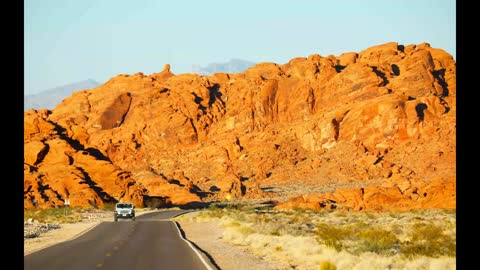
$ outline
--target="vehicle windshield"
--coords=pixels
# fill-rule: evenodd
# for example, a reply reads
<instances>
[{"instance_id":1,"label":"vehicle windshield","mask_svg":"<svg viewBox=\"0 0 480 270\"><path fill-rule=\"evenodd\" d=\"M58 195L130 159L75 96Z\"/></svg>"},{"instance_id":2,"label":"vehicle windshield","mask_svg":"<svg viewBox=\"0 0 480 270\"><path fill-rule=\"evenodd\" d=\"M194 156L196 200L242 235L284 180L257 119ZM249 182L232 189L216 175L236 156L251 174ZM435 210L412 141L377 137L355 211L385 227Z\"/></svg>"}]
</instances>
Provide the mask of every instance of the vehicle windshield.
<instances>
[{"instance_id":1,"label":"vehicle windshield","mask_svg":"<svg viewBox=\"0 0 480 270\"><path fill-rule=\"evenodd\" d=\"M132 208L132 204L117 204L117 208Z\"/></svg>"}]
</instances>

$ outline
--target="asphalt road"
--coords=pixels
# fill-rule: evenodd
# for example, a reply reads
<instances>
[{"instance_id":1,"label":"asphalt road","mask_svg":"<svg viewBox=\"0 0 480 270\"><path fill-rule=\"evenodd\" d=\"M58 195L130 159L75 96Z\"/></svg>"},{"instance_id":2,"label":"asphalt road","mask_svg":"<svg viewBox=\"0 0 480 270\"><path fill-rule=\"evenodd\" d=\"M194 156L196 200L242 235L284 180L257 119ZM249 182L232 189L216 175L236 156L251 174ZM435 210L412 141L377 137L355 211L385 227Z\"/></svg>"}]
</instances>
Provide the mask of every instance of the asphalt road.
<instances>
[{"instance_id":1,"label":"asphalt road","mask_svg":"<svg viewBox=\"0 0 480 270\"><path fill-rule=\"evenodd\" d=\"M174 210L170 211L161 211L137 216L136 221L132 221L128 219L121 219L117 222L109 222L103 222L88 232L73 240L63 242L42 250L35 252L24 257L24 270L86 270L91 269L100 270L133 270L168 269L195 270L208 269L195 251L191 248L189 244L180 237L176 224L168 219L176 215L187 212L183 210Z\"/></svg>"}]
</instances>

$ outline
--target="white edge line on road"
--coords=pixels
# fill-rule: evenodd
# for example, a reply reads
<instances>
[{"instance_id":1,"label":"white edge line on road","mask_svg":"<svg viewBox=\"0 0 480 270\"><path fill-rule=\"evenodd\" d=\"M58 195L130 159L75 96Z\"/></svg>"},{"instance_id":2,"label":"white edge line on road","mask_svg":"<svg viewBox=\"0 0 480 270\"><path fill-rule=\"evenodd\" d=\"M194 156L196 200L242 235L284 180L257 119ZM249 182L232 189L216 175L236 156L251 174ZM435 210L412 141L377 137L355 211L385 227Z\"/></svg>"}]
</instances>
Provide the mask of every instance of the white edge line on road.
<instances>
[{"instance_id":1,"label":"white edge line on road","mask_svg":"<svg viewBox=\"0 0 480 270\"><path fill-rule=\"evenodd\" d=\"M180 229L178 228L178 224L176 222L172 221L175 225L179 234L180 238L187 243L190 247L197 255L208 270L214 270L205 260L193 245L187 240L183 238Z\"/></svg>"}]
</instances>

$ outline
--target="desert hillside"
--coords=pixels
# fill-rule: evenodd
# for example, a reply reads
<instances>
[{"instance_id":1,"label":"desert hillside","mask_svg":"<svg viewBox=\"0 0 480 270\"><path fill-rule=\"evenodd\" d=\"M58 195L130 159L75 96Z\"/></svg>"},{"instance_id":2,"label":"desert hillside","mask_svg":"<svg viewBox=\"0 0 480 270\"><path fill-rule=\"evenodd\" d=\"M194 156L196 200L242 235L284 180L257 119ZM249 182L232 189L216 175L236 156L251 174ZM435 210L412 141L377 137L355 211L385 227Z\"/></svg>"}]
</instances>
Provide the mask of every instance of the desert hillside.
<instances>
[{"instance_id":1,"label":"desert hillside","mask_svg":"<svg viewBox=\"0 0 480 270\"><path fill-rule=\"evenodd\" d=\"M278 202L277 208L282 209L294 207L315 209L332 208L359 210L405 210L421 208L456 208L456 64L451 55L426 43L409 46L391 42L360 51L326 56L316 54L292 59L284 64L260 63L239 74L216 73L207 77L193 74L173 74L167 63L163 71L151 74L118 75L100 86L87 90L75 92L52 110L29 110L24 113L24 205L25 209L61 206L68 197L72 207L102 207L104 203L128 200L140 206L150 204L182 205L224 199L228 196L235 200L263 198Z\"/></svg>"}]
</instances>

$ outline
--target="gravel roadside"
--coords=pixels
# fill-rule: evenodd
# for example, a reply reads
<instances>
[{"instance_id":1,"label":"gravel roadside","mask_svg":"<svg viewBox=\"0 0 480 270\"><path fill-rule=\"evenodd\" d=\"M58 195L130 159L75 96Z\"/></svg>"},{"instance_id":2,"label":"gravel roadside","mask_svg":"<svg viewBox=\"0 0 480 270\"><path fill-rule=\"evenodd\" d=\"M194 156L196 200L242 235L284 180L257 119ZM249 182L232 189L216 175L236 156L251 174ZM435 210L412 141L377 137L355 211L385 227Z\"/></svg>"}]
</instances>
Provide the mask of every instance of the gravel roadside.
<instances>
[{"instance_id":1,"label":"gravel roadside","mask_svg":"<svg viewBox=\"0 0 480 270\"><path fill-rule=\"evenodd\" d=\"M292 269L292 268L259 258L255 256L250 252L244 248L239 246L235 246L227 243L222 240L223 234L223 230L218 221L197 222L193 222L188 219L180 219L176 220L180 225L185 234L186 238L197 245L202 250L210 255L220 269L231 270L257 269L268 270L281 270ZM184 214L187 215L196 215L196 212Z\"/></svg>"}]
</instances>

